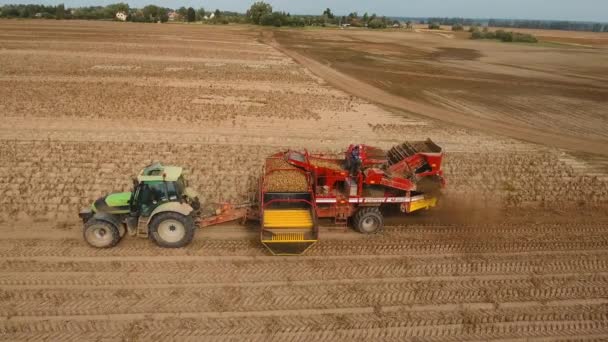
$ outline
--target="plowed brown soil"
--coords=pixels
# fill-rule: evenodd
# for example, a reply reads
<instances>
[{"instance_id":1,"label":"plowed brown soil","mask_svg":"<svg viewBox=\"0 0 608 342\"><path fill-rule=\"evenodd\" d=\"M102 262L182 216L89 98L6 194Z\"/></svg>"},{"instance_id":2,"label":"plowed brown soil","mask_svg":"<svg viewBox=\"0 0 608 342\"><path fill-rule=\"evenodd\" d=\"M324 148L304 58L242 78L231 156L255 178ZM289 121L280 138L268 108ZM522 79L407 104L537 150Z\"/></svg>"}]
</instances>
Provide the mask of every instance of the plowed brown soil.
<instances>
[{"instance_id":1,"label":"plowed brown soil","mask_svg":"<svg viewBox=\"0 0 608 342\"><path fill-rule=\"evenodd\" d=\"M395 106L389 111L330 85L337 79L323 80L282 52L301 54L315 62L315 44L343 40L384 54L385 58L424 57L426 52L396 46L391 32L373 33L373 46L365 37L330 31L276 32L277 44L258 28L244 26L168 25L40 20L36 21L0 21L0 225L0 341L242 341L567 340L599 340L608 338L608 161L602 153L588 154L587 148L559 149L557 143L529 144L478 120L474 126L450 124L457 116L432 121L411 108ZM267 156L281 150L306 148L312 153L338 154L351 143L366 143L386 149L405 140L423 140L430 137L446 150L444 168L448 183L440 208L409 217L389 216L383 233L371 236L321 230L320 241L302 257L273 257L260 244L256 225L227 224L200 230L189 247L163 250L147 240L125 237L114 249L92 249L83 240L77 211L108 191L129 190L131 176L152 160L181 165L205 202L247 200ZM529 80L516 77L494 78L481 73L452 74L412 68L398 74L425 80L409 102L450 113L445 104L457 98L443 87L456 81L466 90L498 84L501 91L521 83L529 96L556 96L544 115L557 118L549 130L540 129L539 137L551 137L563 128L563 142L583 139L605 151L605 114L598 106L605 104L605 81L599 72L586 73L586 78L555 72L553 83L533 78L535 70L521 71ZM455 38L446 49L429 49L428 58L467 61L480 55ZM361 82L377 80L378 100L389 90L392 81L374 72L374 62L356 64L371 68ZM420 47L448 39L429 33L413 34ZM292 34L312 49L310 56L281 40ZM571 51L587 65L597 67L600 51L579 54ZM333 60L325 75L350 75ZM539 119L530 119L516 129L524 135L523 127L541 127ZM563 121L565 111L579 107L575 120ZM434 84L433 97L416 97ZM539 107L515 101L535 114ZM559 95L570 90L577 101Z\"/></svg>"},{"instance_id":2,"label":"plowed brown soil","mask_svg":"<svg viewBox=\"0 0 608 342\"><path fill-rule=\"evenodd\" d=\"M357 96L378 104L460 126L508 136L545 145L578 151L608 155L608 120L605 108L608 100L608 78L602 76L607 74L608 50L601 48L548 47L544 44L510 44L459 39L447 40L427 32L374 32L367 30L325 30L322 35L315 31L284 30L265 34L263 39L304 65L336 87Z\"/></svg>"}]
</instances>

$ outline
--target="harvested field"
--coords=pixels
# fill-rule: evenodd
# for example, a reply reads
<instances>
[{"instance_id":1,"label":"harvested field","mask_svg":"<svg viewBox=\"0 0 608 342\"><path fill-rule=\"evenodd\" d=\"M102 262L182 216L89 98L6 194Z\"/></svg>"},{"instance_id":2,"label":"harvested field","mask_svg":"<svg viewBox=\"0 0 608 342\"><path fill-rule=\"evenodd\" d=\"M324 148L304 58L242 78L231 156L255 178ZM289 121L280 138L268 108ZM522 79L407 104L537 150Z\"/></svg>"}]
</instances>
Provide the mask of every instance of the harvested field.
<instances>
[{"instance_id":1,"label":"harvested field","mask_svg":"<svg viewBox=\"0 0 608 342\"><path fill-rule=\"evenodd\" d=\"M318 75L325 76L332 85L373 102L461 126L488 131L540 144L579 151L608 155L608 122L605 109L608 103L608 50L601 45L590 48L563 45L531 44L512 44L464 39L446 39L431 32L381 32L366 30L325 30L322 35L317 31L282 30L266 36L266 40L309 67ZM606 39L608 34L601 33L592 35ZM566 33L570 40L578 36Z\"/></svg>"},{"instance_id":2,"label":"harvested field","mask_svg":"<svg viewBox=\"0 0 608 342\"><path fill-rule=\"evenodd\" d=\"M274 32L275 42L265 30L247 26L165 25L101 22L26 20L0 22L0 188L0 340L240 341L511 340L604 339L608 337L608 149L606 142L606 51L599 49L507 46L492 42L476 43L424 33L302 30ZM84 242L77 211L108 191L130 190L130 177L152 160L181 165L204 202L243 202L254 191L267 156L292 148L339 155L351 143L373 144L385 150L406 140L424 140L429 137L446 151L443 168L449 185L438 209L409 217L387 217L382 235L320 231L320 241L301 257L271 257L259 242L259 229L234 223L201 229L187 248L161 249L148 240L126 237L113 249L93 249ZM359 81L413 102L414 106L384 108L330 85L336 78L321 79L286 54L295 52L313 58L332 58L325 71L361 75ZM429 118L420 108L440 109L451 116ZM493 120L517 129L507 130L492 124ZM563 141L581 143L561 150ZM290 187L289 180L278 180L279 186ZM290 165L277 159L275 167Z\"/></svg>"}]
</instances>

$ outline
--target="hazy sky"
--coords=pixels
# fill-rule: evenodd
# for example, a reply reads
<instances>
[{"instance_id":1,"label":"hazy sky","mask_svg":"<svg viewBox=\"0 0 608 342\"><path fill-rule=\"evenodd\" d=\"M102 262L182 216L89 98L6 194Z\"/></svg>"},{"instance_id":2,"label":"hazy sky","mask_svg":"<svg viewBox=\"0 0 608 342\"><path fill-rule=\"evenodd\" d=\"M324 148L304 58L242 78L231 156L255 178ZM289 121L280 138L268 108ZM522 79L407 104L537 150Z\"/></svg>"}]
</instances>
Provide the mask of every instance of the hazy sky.
<instances>
[{"instance_id":1,"label":"hazy sky","mask_svg":"<svg viewBox=\"0 0 608 342\"><path fill-rule=\"evenodd\" d=\"M608 22L608 0L460 0L304 0L267 0L275 10L287 11L296 14L319 14L327 7L331 8L334 13L342 15L355 11L361 14L367 12L390 16L433 17L505 18L534 19L553 19L595 21ZM196 8L217 9L244 12L255 0L121 0L134 7L141 7L147 4L154 4L172 8L183 6ZM66 0L62 1L34 0L0 0L0 4L15 3L42 3L55 5L62 2L68 7L73 7L93 5L103 5L122 1L120 0Z\"/></svg>"}]
</instances>

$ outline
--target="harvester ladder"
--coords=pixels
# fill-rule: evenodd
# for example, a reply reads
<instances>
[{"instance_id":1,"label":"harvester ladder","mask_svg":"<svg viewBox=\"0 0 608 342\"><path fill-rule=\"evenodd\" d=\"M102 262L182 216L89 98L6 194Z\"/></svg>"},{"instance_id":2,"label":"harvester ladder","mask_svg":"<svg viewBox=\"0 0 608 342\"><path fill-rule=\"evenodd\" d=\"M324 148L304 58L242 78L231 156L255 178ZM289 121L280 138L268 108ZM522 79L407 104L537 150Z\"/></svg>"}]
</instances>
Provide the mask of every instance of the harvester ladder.
<instances>
[{"instance_id":1,"label":"harvester ladder","mask_svg":"<svg viewBox=\"0 0 608 342\"><path fill-rule=\"evenodd\" d=\"M140 237L148 237L148 229L149 217L140 217L138 221L137 232L137 236Z\"/></svg>"},{"instance_id":2,"label":"harvester ladder","mask_svg":"<svg viewBox=\"0 0 608 342\"><path fill-rule=\"evenodd\" d=\"M348 216L349 210L348 206L337 204L336 204L335 208L335 212L334 223L337 230L341 230L345 232L347 231L348 220Z\"/></svg>"}]
</instances>

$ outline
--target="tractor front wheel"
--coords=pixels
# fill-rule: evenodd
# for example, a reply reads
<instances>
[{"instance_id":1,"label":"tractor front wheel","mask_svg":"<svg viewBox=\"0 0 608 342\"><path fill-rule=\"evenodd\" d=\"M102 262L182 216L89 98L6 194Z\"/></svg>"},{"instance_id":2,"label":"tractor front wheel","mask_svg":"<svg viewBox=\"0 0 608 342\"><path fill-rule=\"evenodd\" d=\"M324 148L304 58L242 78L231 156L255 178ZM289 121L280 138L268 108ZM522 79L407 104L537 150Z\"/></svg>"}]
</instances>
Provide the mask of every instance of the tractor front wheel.
<instances>
[{"instance_id":1,"label":"tractor front wheel","mask_svg":"<svg viewBox=\"0 0 608 342\"><path fill-rule=\"evenodd\" d=\"M356 229L360 232L364 234L371 234L375 233L379 231L383 228L383 217L378 207L365 207L358 210L354 217L353 222Z\"/></svg>"},{"instance_id":2,"label":"tractor front wheel","mask_svg":"<svg viewBox=\"0 0 608 342\"><path fill-rule=\"evenodd\" d=\"M178 248L188 245L192 240L194 235L195 227L193 219L189 216L185 216L175 212L166 212L156 215L152 220L149 230L151 237L159 246L169 248Z\"/></svg>"},{"instance_id":3,"label":"tractor front wheel","mask_svg":"<svg viewBox=\"0 0 608 342\"><path fill-rule=\"evenodd\" d=\"M111 223L93 218L91 218L85 224L83 233L85 241L94 247L101 248L109 248L115 246L119 241L121 237L118 228Z\"/></svg>"}]
</instances>

